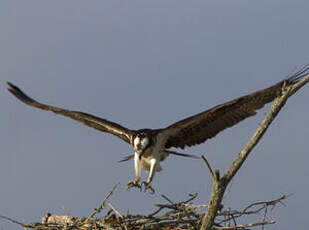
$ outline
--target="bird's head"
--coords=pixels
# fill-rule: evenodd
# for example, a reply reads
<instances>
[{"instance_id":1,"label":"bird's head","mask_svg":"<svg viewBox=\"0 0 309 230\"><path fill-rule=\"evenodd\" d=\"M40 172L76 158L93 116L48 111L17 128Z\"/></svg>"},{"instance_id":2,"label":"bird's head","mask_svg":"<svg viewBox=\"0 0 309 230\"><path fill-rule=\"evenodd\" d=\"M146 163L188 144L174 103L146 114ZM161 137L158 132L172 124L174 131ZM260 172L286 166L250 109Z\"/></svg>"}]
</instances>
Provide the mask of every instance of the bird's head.
<instances>
[{"instance_id":1,"label":"bird's head","mask_svg":"<svg viewBox=\"0 0 309 230\"><path fill-rule=\"evenodd\" d=\"M145 130L139 130L136 135L133 136L132 145L132 146L134 150L140 157L144 154L148 147L149 148L151 146L152 142L152 138L150 133Z\"/></svg>"}]
</instances>

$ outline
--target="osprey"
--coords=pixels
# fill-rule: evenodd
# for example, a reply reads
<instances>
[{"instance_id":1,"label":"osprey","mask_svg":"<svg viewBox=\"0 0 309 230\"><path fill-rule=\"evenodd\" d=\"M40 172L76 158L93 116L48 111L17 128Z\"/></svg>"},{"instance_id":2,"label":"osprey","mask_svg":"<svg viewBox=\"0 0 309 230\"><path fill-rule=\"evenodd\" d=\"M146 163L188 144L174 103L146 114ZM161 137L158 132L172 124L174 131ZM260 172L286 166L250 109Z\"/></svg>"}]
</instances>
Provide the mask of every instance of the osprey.
<instances>
[{"instance_id":1,"label":"osprey","mask_svg":"<svg viewBox=\"0 0 309 230\"><path fill-rule=\"evenodd\" d=\"M145 129L133 130L111 121L78 111L73 111L52 106L40 103L26 95L16 86L8 82L10 92L23 102L29 105L40 109L49 111L69 117L95 129L115 135L132 146L135 155L131 155L121 160L124 161L134 159L135 179L127 184L127 188L144 186L145 190L149 189L152 193L155 190L150 186L155 174L162 170L160 162L165 160L171 154L189 157L196 157L196 156L167 150L173 147L181 149L202 143L209 139L214 137L221 131L234 125L243 120L256 114L256 111L279 96L286 87L296 83L304 76L304 72L300 71L293 76L279 82L272 86L224 103L175 123L165 128L157 129ZM139 183L142 169L150 172L146 182Z\"/></svg>"}]
</instances>

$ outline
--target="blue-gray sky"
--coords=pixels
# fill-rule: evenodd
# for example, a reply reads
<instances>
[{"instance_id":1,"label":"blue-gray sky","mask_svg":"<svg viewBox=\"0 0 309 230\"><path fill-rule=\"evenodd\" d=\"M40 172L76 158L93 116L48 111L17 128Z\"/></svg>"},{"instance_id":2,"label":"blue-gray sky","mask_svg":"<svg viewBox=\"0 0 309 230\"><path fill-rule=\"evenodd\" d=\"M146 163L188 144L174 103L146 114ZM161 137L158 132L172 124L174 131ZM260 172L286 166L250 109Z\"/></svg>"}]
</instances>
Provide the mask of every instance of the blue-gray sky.
<instances>
[{"instance_id":1,"label":"blue-gray sky","mask_svg":"<svg viewBox=\"0 0 309 230\"><path fill-rule=\"evenodd\" d=\"M234 0L193 1L185 0L127 1L111 0L97 1L63 0L43 1L36 0L21 1L12 0L0 2L0 85L1 126L0 135L1 150L0 159L0 213L25 222L38 221L47 211L64 215L63 206L76 216L86 216L99 204L115 183L122 182L110 202L123 213L129 208L134 213L144 213L153 209L152 205L162 201L158 194L164 194L176 201L183 200L189 193L199 192L197 203L207 203L211 188L211 179L202 161L171 157L162 164L164 170L155 177L153 185L158 193L151 195L134 190L125 192L125 184L134 177L133 162L121 164L116 162L132 151L129 146L116 137L91 129L69 119L23 105L7 92L5 82L10 81L18 85L30 95L43 102L71 109L80 110L118 122L130 128L160 128L215 105L275 83L308 62L309 23L308 18L309 2L304 0L268 0L256 1ZM307 121L309 112L308 102L309 92L307 85L291 99L239 172L230 187L223 202L226 207L241 208L251 202L273 199L285 194L295 194L286 201L287 207L278 207L268 215L279 223L267 229L306 229L308 221L309 189L308 147L309 125ZM255 130L268 110L269 105L256 116L247 120L200 146L186 149L186 153L205 154L215 169L225 170ZM18 227L0 220L0 229L18 229Z\"/></svg>"}]
</instances>

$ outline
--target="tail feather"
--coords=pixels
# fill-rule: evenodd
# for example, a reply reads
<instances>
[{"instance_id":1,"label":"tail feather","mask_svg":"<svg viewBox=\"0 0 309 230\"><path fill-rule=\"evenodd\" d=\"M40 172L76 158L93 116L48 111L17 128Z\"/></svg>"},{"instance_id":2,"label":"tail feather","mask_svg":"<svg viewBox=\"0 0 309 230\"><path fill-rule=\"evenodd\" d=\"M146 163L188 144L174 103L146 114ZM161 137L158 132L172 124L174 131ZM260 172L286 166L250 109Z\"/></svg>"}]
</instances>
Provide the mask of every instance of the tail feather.
<instances>
[{"instance_id":1,"label":"tail feather","mask_svg":"<svg viewBox=\"0 0 309 230\"><path fill-rule=\"evenodd\" d=\"M192 154L178 153L180 152L170 151L165 151L170 154L179 156L192 158L199 159L200 159L200 157Z\"/></svg>"},{"instance_id":2,"label":"tail feather","mask_svg":"<svg viewBox=\"0 0 309 230\"><path fill-rule=\"evenodd\" d=\"M122 160L118 161L119 162L123 162L131 160L134 158L134 154L130 155L129 155L123 158Z\"/></svg>"}]
</instances>

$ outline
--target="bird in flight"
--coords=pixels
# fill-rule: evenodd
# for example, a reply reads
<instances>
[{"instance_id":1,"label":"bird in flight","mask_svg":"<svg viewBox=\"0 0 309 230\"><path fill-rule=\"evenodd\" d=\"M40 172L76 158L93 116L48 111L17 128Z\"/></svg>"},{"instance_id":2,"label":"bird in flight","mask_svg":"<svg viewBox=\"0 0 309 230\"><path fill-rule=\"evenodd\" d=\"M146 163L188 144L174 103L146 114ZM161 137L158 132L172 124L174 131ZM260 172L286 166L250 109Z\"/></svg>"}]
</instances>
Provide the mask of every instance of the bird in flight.
<instances>
[{"instance_id":1,"label":"bird in flight","mask_svg":"<svg viewBox=\"0 0 309 230\"><path fill-rule=\"evenodd\" d=\"M220 132L238 123L243 120L256 114L257 110L262 108L265 104L269 103L279 96L286 87L294 84L305 76L305 71L299 71L292 76L269 87L224 103L160 129L142 129L136 130L127 128L117 123L83 112L64 109L41 103L28 96L16 86L9 82L7 83L9 87L8 90L20 100L29 105L40 109L54 112L54 113L69 117L95 129L112 134L120 138L131 146L134 150L134 154L126 157L122 161L134 159L135 179L127 184L127 188L136 187L147 189L154 193L154 189L150 186L155 174L162 170L160 162L165 160L169 155L178 155L188 157L197 157L197 156L170 151L169 148L184 148L203 143L207 140L214 137ZM149 172L148 179L140 184L141 174L141 169Z\"/></svg>"}]
</instances>

